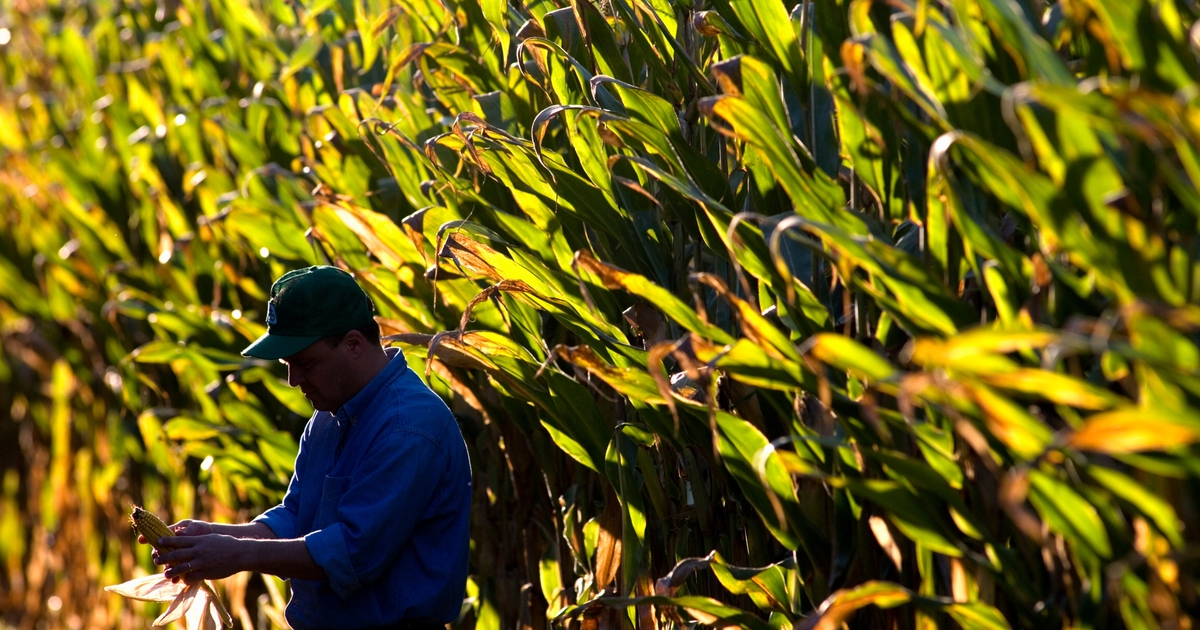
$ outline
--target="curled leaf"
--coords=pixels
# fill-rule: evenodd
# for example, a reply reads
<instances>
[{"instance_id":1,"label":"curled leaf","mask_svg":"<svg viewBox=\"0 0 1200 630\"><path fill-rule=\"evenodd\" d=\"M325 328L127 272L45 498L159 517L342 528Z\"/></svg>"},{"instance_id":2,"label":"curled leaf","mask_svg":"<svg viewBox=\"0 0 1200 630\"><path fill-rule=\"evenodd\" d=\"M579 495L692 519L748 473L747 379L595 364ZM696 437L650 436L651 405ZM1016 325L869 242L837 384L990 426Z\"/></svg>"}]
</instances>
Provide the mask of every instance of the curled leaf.
<instances>
[{"instance_id":1,"label":"curled leaf","mask_svg":"<svg viewBox=\"0 0 1200 630\"><path fill-rule=\"evenodd\" d=\"M891 608L911 601L912 594L906 589L894 583L877 581L870 581L852 589L842 589L829 596L821 605L816 612L795 626L798 630L834 630L841 627L858 609L872 604L882 608Z\"/></svg>"}]
</instances>

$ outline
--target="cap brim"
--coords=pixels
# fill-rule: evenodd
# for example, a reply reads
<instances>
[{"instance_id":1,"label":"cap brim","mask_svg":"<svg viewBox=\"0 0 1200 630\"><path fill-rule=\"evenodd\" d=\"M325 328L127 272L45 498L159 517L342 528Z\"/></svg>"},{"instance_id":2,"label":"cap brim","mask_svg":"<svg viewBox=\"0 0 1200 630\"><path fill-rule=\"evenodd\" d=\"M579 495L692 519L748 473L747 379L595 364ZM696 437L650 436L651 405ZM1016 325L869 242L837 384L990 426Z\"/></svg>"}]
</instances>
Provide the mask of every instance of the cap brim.
<instances>
[{"instance_id":1,"label":"cap brim","mask_svg":"<svg viewBox=\"0 0 1200 630\"><path fill-rule=\"evenodd\" d=\"M321 338L320 336L306 336L302 337L275 335L267 333L256 340L241 352L242 356L273 360L289 357L303 350Z\"/></svg>"}]
</instances>

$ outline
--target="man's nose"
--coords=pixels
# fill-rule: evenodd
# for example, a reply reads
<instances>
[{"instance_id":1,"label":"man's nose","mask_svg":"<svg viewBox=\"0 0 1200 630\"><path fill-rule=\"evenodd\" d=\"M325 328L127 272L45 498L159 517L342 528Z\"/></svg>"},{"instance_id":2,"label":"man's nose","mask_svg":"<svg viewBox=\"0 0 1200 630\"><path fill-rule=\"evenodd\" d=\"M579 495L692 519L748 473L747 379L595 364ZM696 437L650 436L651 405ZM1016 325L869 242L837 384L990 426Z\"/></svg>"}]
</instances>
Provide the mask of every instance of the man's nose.
<instances>
[{"instance_id":1,"label":"man's nose","mask_svg":"<svg viewBox=\"0 0 1200 630\"><path fill-rule=\"evenodd\" d=\"M292 387L297 387L303 380L301 372L290 365L288 367L288 384Z\"/></svg>"}]
</instances>

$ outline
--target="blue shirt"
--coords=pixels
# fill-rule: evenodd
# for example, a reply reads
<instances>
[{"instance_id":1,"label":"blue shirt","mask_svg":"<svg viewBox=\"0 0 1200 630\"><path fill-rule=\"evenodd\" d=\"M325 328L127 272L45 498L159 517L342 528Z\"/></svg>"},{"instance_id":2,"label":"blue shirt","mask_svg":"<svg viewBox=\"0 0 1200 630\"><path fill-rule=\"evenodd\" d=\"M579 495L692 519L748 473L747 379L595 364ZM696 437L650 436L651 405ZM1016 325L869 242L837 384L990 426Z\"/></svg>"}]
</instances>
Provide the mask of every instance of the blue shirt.
<instances>
[{"instance_id":1,"label":"blue shirt","mask_svg":"<svg viewBox=\"0 0 1200 630\"><path fill-rule=\"evenodd\" d=\"M471 469L463 437L447 405L410 370L400 350L388 348L390 360L385 369L335 414L316 412L309 422L301 439L294 473L282 503L254 519L267 525L279 538L303 538L314 561L324 570L327 580L291 579L292 595L284 615L296 630L323 628L366 628L405 621L443 624L459 616L468 569Z\"/></svg>"}]
</instances>

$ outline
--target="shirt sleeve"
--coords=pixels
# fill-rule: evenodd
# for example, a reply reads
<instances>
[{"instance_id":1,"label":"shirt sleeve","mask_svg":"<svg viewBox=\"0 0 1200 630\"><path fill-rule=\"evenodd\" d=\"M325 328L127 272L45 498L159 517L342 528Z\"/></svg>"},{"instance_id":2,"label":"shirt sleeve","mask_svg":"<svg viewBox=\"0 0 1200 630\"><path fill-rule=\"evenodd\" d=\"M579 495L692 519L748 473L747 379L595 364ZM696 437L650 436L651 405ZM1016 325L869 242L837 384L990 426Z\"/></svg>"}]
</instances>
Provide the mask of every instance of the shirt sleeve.
<instances>
[{"instance_id":1,"label":"shirt sleeve","mask_svg":"<svg viewBox=\"0 0 1200 630\"><path fill-rule=\"evenodd\" d=\"M343 599L349 598L358 588L379 578L407 543L413 530L424 514L443 476L448 461L439 442L418 428L404 427L377 441L356 468L355 475L347 479L345 490L336 496L325 496L321 501L335 501L338 520L333 524L305 536L306 545L313 559L324 571L334 592Z\"/></svg>"},{"instance_id":2,"label":"shirt sleeve","mask_svg":"<svg viewBox=\"0 0 1200 630\"><path fill-rule=\"evenodd\" d=\"M270 509L252 520L256 523L262 523L269 527L277 538L284 539L297 538L300 534L297 526L301 480L307 459L306 445L312 425L311 419L301 437L299 449L294 466L294 471L281 504Z\"/></svg>"}]
</instances>

